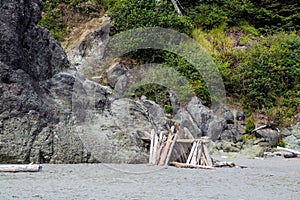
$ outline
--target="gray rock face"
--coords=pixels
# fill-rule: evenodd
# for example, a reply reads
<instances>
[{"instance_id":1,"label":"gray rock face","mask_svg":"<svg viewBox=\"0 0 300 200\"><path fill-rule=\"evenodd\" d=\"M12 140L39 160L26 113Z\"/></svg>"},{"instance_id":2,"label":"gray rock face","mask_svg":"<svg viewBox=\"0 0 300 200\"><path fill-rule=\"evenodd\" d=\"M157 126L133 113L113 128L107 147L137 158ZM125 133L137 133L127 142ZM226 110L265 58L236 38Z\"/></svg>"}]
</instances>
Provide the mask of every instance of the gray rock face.
<instances>
[{"instance_id":1,"label":"gray rock face","mask_svg":"<svg viewBox=\"0 0 300 200\"><path fill-rule=\"evenodd\" d=\"M1 42L0 51L0 61L14 69L21 69L23 70L36 80L45 80L52 77L52 76L60 71L69 67L69 65L66 54L64 53L62 49L55 41L50 34L49 31L37 25L37 23L41 17L41 7L42 1L38 0L26 1L7 0L9 1L1 1L0 10L0 16L1 20L0 29Z\"/></svg>"},{"instance_id":2,"label":"gray rock face","mask_svg":"<svg viewBox=\"0 0 300 200\"><path fill-rule=\"evenodd\" d=\"M0 111L0 119L2 126L0 133L0 162L20 163L27 162L86 162L89 158L88 154L84 149L80 140L73 136L70 125L67 122L62 124L58 122L68 120L68 112L60 108L41 86L34 79L21 69L14 70L0 62L0 80L3 80L3 76L7 78L6 74L10 75L6 82L1 82L0 87L2 91L0 95L1 106Z\"/></svg>"},{"instance_id":3,"label":"gray rock face","mask_svg":"<svg viewBox=\"0 0 300 200\"><path fill-rule=\"evenodd\" d=\"M4 2L0 0L0 37L1 41L0 54L0 163L27 163L31 162L52 163L105 162L123 162L138 163L145 162L147 157L143 150L143 144L136 138L146 130L150 131L152 123L147 113L147 109L129 100L116 100L110 89L87 80L82 76L71 70L71 67L64 52L47 31L37 25L41 13L40 9L41 1L33 0L23 1L9 0Z\"/></svg>"},{"instance_id":4,"label":"gray rock face","mask_svg":"<svg viewBox=\"0 0 300 200\"><path fill-rule=\"evenodd\" d=\"M293 126L289 129L286 129L281 132L281 134L283 138L283 140L287 148L295 149L296 150L300 150L300 123L297 123L297 124Z\"/></svg>"},{"instance_id":5,"label":"gray rock face","mask_svg":"<svg viewBox=\"0 0 300 200\"><path fill-rule=\"evenodd\" d=\"M64 114L59 114L59 109L52 103L52 99L47 97L47 91L41 86L43 81L51 77L63 69L70 67L66 55L62 49L51 36L48 31L38 26L37 23L41 16L41 1L21 1L9 0L4 2L0 0L0 36L1 40L0 53L0 119L1 123L0 136L0 162L28 162L32 161L41 162L48 162L52 158L57 157L56 161L77 162L87 161L89 155L83 150L81 142L70 136L68 128L58 125L60 120L65 120L67 116ZM54 140L59 137L62 140ZM74 149L78 150L75 155ZM59 154L59 150L64 151Z\"/></svg>"},{"instance_id":6,"label":"gray rock face","mask_svg":"<svg viewBox=\"0 0 300 200\"><path fill-rule=\"evenodd\" d=\"M152 123L157 127L154 127L158 130L164 129L162 127L162 125L166 124L167 118L166 120L166 115L162 107L161 107L157 104L154 102L150 100L145 99L141 99L141 101L140 101L145 108L144 108L149 116L149 119L154 122Z\"/></svg>"},{"instance_id":7,"label":"gray rock face","mask_svg":"<svg viewBox=\"0 0 300 200\"><path fill-rule=\"evenodd\" d=\"M119 63L117 63L110 67L107 71L107 75L108 83L110 86L110 87L115 88L115 86L119 79L123 76L125 76L125 71L121 63L117 62Z\"/></svg>"},{"instance_id":8,"label":"gray rock face","mask_svg":"<svg viewBox=\"0 0 300 200\"><path fill-rule=\"evenodd\" d=\"M235 122L234 117L234 116L229 110L225 110L224 115L224 119L225 119L227 124L234 124L234 120Z\"/></svg>"},{"instance_id":9,"label":"gray rock face","mask_svg":"<svg viewBox=\"0 0 300 200\"><path fill-rule=\"evenodd\" d=\"M173 120L175 121L183 127L187 128L192 134L194 138L198 138L202 136L203 135L201 130L197 125L193 118L192 117L186 110L182 109L174 116Z\"/></svg>"},{"instance_id":10,"label":"gray rock face","mask_svg":"<svg viewBox=\"0 0 300 200\"><path fill-rule=\"evenodd\" d=\"M275 130L269 129L263 129L261 130L255 131L258 133L255 133L259 136L257 137L262 137L264 138L269 142L270 146L276 146L281 138L281 137L280 133Z\"/></svg>"},{"instance_id":11,"label":"gray rock face","mask_svg":"<svg viewBox=\"0 0 300 200\"><path fill-rule=\"evenodd\" d=\"M207 108L202 104L200 99L196 97L193 97L191 101L189 103L187 107L187 110L197 124L201 131L203 135L204 136L208 136L214 141L218 139L224 129L226 124L224 120L217 117L212 111Z\"/></svg>"},{"instance_id":12,"label":"gray rock face","mask_svg":"<svg viewBox=\"0 0 300 200\"><path fill-rule=\"evenodd\" d=\"M110 18L106 17L102 17L102 22L101 26L87 30L86 29L87 33L84 33L81 37L76 40L76 43L70 45L66 51L68 55L68 57L71 62L77 69L83 73L89 73L89 70L95 70L95 68L101 69L103 64L102 60L105 55L105 49L107 44L109 40L109 34L111 25L110 22Z\"/></svg>"}]
</instances>

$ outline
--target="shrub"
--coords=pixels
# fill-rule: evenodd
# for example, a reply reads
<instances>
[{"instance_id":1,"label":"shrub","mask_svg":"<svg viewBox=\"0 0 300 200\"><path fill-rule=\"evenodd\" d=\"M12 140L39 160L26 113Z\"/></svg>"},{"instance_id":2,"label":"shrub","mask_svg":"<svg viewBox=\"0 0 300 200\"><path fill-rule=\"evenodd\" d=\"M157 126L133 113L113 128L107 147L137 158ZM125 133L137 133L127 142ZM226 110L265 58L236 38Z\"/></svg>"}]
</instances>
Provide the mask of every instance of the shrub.
<instances>
[{"instance_id":1,"label":"shrub","mask_svg":"<svg viewBox=\"0 0 300 200\"><path fill-rule=\"evenodd\" d=\"M284 101L279 102L288 107L295 107L299 106L298 98L299 100L300 78L300 36L293 34L287 34L282 33L264 38L252 48L249 49L245 57L243 62L237 71L240 75L239 85L244 85L241 89L245 107L251 110L263 108L270 108L277 105L278 101L277 101L280 97L284 97ZM286 104L293 99L294 99L292 104Z\"/></svg>"},{"instance_id":2,"label":"shrub","mask_svg":"<svg viewBox=\"0 0 300 200\"><path fill-rule=\"evenodd\" d=\"M109 16L113 19L114 23L114 28L113 33L117 33L135 28L148 27L157 27L170 28L186 34L191 34L192 29L192 25L187 17L179 17L173 6L170 1L164 0L159 1L153 0L121 0L116 2L109 12Z\"/></svg>"},{"instance_id":3,"label":"shrub","mask_svg":"<svg viewBox=\"0 0 300 200\"><path fill-rule=\"evenodd\" d=\"M245 130L246 134L251 134L252 132L255 128L255 126L253 118L249 118L247 121L246 125L246 129Z\"/></svg>"},{"instance_id":4,"label":"shrub","mask_svg":"<svg viewBox=\"0 0 300 200\"><path fill-rule=\"evenodd\" d=\"M196 26L208 30L222 26L232 27L235 26L243 26L244 23L248 23L258 29L263 33L274 33L280 31L298 31L300 28L300 4L298 0L292 0L288 1L282 0L262 0L258 1L254 0L203 0L197 4L188 2L190 3L185 4L188 8L188 14L193 20Z\"/></svg>"},{"instance_id":5,"label":"shrub","mask_svg":"<svg viewBox=\"0 0 300 200\"><path fill-rule=\"evenodd\" d=\"M69 34L66 33L74 26L77 26L78 24L86 22L92 18L97 17L101 15L101 9L98 1L96 0L87 1L83 0L43 0L43 13L42 18L39 23L42 26L48 29L54 37L56 39L60 42L64 41L65 37Z\"/></svg>"}]
</instances>

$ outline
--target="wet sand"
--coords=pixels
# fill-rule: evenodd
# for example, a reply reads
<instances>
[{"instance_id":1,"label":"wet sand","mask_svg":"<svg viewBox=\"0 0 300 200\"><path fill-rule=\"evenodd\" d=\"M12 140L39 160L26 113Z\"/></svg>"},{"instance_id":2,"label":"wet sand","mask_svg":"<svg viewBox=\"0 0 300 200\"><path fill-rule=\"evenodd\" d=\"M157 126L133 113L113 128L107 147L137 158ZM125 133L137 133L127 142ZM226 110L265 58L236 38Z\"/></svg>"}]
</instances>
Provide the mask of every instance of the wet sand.
<instances>
[{"instance_id":1,"label":"wet sand","mask_svg":"<svg viewBox=\"0 0 300 200\"><path fill-rule=\"evenodd\" d=\"M264 160L242 159L235 158L222 160L233 161L238 165L248 166L244 169L238 168L218 168L213 170L193 169L180 169L173 167L163 167L144 165L112 164L87 164L65 165L43 165L43 172L33 173L0 173L0 200L21 199L85 199L89 200L96 199L171 199L175 200L184 199L235 199L239 200L248 199L264 199L293 200L300 199L300 159L269 158Z\"/></svg>"}]
</instances>

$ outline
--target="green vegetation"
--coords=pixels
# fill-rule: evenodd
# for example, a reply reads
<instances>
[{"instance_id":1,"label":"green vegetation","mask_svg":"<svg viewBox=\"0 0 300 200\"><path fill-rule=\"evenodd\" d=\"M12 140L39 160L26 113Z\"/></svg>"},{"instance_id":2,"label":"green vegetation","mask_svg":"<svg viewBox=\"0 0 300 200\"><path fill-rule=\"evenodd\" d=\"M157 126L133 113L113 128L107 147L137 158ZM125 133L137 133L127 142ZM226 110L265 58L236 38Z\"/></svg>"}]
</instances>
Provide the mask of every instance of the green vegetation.
<instances>
[{"instance_id":1,"label":"green vegetation","mask_svg":"<svg viewBox=\"0 0 300 200\"><path fill-rule=\"evenodd\" d=\"M252 132L255 128L254 120L251 118L250 117L247 121L246 126L246 131L245 129L246 134L251 134Z\"/></svg>"},{"instance_id":2,"label":"green vegetation","mask_svg":"<svg viewBox=\"0 0 300 200\"><path fill-rule=\"evenodd\" d=\"M242 137L242 141L244 141L244 142L248 140L250 140L256 137L252 134L246 133L248 134L244 134Z\"/></svg>"},{"instance_id":3,"label":"green vegetation","mask_svg":"<svg viewBox=\"0 0 300 200\"><path fill-rule=\"evenodd\" d=\"M166 105L170 105L170 101L168 91L166 87L156 84L146 84L141 86L136 89L133 95L133 97L140 97L144 95L145 96L149 99L163 106Z\"/></svg>"},{"instance_id":4,"label":"green vegetation","mask_svg":"<svg viewBox=\"0 0 300 200\"><path fill-rule=\"evenodd\" d=\"M285 142L281 139L281 141L280 139L276 146L285 147L286 147L286 146Z\"/></svg>"},{"instance_id":5,"label":"green vegetation","mask_svg":"<svg viewBox=\"0 0 300 200\"><path fill-rule=\"evenodd\" d=\"M101 15L102 7L100 3L103 1L97 0L92 0L88 1L84 0L43 0L43 15L41 21L38 23L42 26L50 30L51 34L60 42L63 42L69 31L74 27L78 26L78 24L86 22L91 19L95 17L99 17ZM104 4L107 5L109 4Z\"/></svg>"},{"instance_id":6,"label":"green vegetation","mask_svg":"<svg viewBox=\"0 0 300 200\"><path fill-rule=\"evenodd\" d=\"M183 1L185 6L189 8L187 12L197 26L203 29L208 30L222 26L230 27L237 26L243 26L244 23L248 23L259 30L262 33L274 33L280 31L297 31L300 27L299 23L300 17L300 2L297 0L259 0L261 1L253 0L204 0L200 1L195 1L191 4L190 1Z\"/></svg>"},{"instance_id":7,"label":"green vegetation","mask_svg":"<svg viewBox=\"0 0 300 200\"><path fill-rule=\"evenodd\" d=\"M190 34L192 30L192 25L186 16L180 17L174 12L174 8L171 1L161 0L162 1L150 0L121 0L116 2L109 12L109 16L111 16L114 21L114 29L113 33L117 33L135 28L146 27L156 27L171 28L179 31L183 33Z\"/></svg>"},{"instance_id":8,"label":"green vegetation","mask_svg":"<svg viewBox=\"0 0 300 200\"><path fill-rule=\"evenodd\" d=\"M230 102L235 102L244 109L246 116L250 117L252 112L259 112L268 116L270 121L286 126L292 123L293 117L300 112L300 20L300 2L296 0L262 0L258 1L252 0L192 0L180 0L183 10L183 16L179 17L170 0L92 0L88 1L78 0L44 0L43 18L40 24L48 29L59 41L63 41L66 34L71 28L92 18L102 16L105 10L114 22L113 34L134 28L143 27L161 27L173 29L186 34L195 39L214 60L222 75ZM138 63L160 63L173 67L190 81L190 88L209 105L210 101L209 93L205 83L194 67L181 57L168 52L157 50L141 50L124 55ZM160 88L155 92L156 85L149 85L135 92L139 95L148 95L154 100L164 105L166 110L170 112L169 100L163 95L167 95L166 91ZM254 129L250 119L247 124L247 133ZM157 97L153 97L158 93Z\"/></svg>"}]
</instances>

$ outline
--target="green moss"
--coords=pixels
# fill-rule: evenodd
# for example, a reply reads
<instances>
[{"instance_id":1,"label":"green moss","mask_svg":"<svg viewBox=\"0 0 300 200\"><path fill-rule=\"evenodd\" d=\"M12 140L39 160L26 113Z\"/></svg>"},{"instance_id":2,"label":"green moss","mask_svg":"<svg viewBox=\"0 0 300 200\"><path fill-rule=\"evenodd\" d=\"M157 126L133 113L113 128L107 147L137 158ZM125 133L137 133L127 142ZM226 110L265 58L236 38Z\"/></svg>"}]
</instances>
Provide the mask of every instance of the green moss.
<instances>
[{"instance_id":1,"label":"green moss","mask_svg":"<svg viewBox=\"0 0 300 200\"><path fill-rule=\"evenodd\" d=\"M238 27L244 32L251 35L256 37L260 36L260 32L253 26L251 26L248 22L244 22L243 24Z\"/></svg>"}]
</instances>

